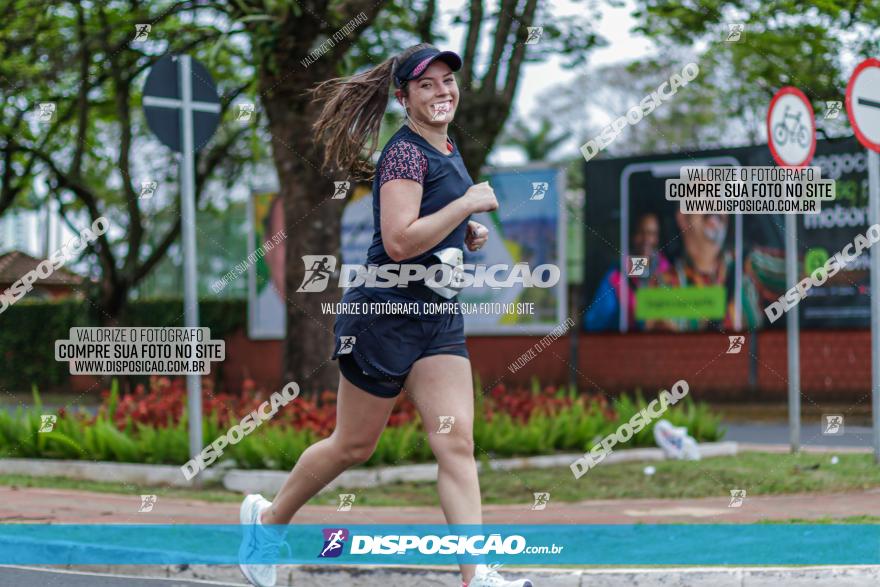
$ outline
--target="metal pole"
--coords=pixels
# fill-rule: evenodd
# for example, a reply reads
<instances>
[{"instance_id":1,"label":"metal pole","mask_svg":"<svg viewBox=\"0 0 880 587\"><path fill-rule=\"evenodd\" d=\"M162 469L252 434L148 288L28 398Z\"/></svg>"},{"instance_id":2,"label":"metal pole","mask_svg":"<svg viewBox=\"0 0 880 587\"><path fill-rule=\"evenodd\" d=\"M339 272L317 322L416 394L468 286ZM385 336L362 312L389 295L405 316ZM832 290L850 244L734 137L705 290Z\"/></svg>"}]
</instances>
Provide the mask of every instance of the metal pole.
<instances>
[{"instance_id":1,"label":"metal pole","mask_svg":"<svg viewBox=\"0 0 880 587\"><path fill-rule=\"evenodd\" d=\"M194 170L194 136L193 127L191 57L182 54L179 58L179 86L181 90L182 165L181 169L182 219L182 239L184 258L184 323L187 328L196 328L199 324L197 289L196 239L196 229ZM187 384L187 400L189 419L189 444L190 454L193 458L202 451L202 422L201 379L199 374L188 374L186 378Z\"/></svg>"},{"instance_id":2,"label":"metal pole","mask_svg":"<svg viewBox=\"0 0 880 587\"><path fill-rule=\"evenodd\" d=\"M874 454L875 463L880 464L880 248L871 247L870 256L871 328L871 362L872 384L872 423ZM868 150L869 199L869 226L880 223L880 154L872 150Z\"/></svg>"},{"instance_id":3,"label":"metal pole","mask_svg":"<svg viewBox=\"0 0 880 587\"><path fill-rule=\"evenodd\" d=\"M787 313L787 345L789 427L791 451L796 453L800 448L800 385L798 305L794 305ZM793 214L785 214L785 253L786 283L790 285L796 284L798 280L797 259L797 217Z\"/></svg>"}]
</instances>

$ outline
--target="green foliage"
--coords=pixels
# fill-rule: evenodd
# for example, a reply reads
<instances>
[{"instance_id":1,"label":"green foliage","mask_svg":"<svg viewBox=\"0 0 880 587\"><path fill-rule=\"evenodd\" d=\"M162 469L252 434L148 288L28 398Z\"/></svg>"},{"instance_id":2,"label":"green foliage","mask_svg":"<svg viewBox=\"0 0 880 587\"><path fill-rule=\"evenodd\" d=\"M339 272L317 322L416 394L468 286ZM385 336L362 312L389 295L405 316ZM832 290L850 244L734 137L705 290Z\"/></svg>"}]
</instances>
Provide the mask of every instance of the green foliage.
<instances>
[{"instance_id":1,"label":"green foliage","mask_svg":"<svg viewBox=\"0 0 880 587\"><path fill-rule=\"evenodd\" d=\"M121 431L106 414L113 414L115 410L102 410L93 420L84 414L61 414L52 433L38 433L43 406L35 389L33 407L25 411L20 407L13 413L0 411L0 457L52 458L181 465L189 460L186 416L161 428L128 422ZM494 413L491 418L476 417L473 430L476 456L482 461L493 458L552 454L556 452L585 452L600 438L611 433L649 404L638 392L634 398L622 397L614 401L611 416L597 403L576 402L551 414L536 410L524 423L505 413ZM227 447L220 459L245 469L291 469L308 446L319 440L311 430L264 424L237 444ZM385 429L367 466L430 462L433 458L423 425L418 420ZM667 410L663 417L678 426L685 426L698 441L715 441L723 436L718 417L710 412L707 406L686 399ZM228 431L219 426L216 412L203 419L203 442L205 446ZM647 426L626 443L626 447L653 446L652 426ZM114 408L118 399L118 388L113 386L107 407ZM574 397L574 390L559 388L556 398ZM481 394L477 393L476 406L482 406Z\"/></svg>"},{"instance_id":2,"label":"green foliage","mask_svg":"<svg viewBox=\"0 0 880 587\"><path fill-rule=\"evenodd\" d=\"M55 341L69 339L69 328L99 325L87 310L92 306L87 302L75 300L29 302L24 300L7 309L3 314L3 326L0 330L0 349L4 349L4 359L0 367L0 387L15 390L35 385L44 388L54 388L65 384L69 376L68 363L55 361ZM239 299L202 299L200 303L200 323L210 329L212 338L223 338L246 325L246 301ZM132 302L128 308L121 324L133 326L183 326L183 305L180 299L167 299Z\"/></svg>"}]
</instances>

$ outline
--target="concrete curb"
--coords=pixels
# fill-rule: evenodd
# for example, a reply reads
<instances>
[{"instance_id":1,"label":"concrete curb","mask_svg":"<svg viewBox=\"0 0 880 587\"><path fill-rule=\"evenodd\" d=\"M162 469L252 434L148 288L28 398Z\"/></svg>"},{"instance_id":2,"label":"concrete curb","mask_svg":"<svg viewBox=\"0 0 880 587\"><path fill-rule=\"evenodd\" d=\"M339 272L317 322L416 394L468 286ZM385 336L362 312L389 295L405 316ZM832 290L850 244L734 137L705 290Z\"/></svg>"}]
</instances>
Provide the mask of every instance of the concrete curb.
<instances>
[{"instance_id":1,"label":"concrete curb","mask_svg":"<svg viewBox=\"0 0 880 587\"><path fill-rule=\"evenodd\" d=\"M322 492L330 491L339 487L354 488L369 488L400 481L434 481L437 477L437 464L419 464L346 471L324 488ZM223 485L227 489L244 493L277 493L288 476L288 472L257 470L245 470L231 469L223 479ZM489 464L489 469L507 471L531 468L567 467L582 454L565 454L491 460ZM667 459L660 448L638 448L613 451L604 461L608 463L617 463L639 461L658 461ZM738 454L738 446L736 442L720 442L699 444L700 455L704 457L731 456ZM478 468L482 471L482 463L478 461Z\"/></svg>"},{"instance_id":2,"label":"concrete curb","mask_svg":"<svg viewBox=\"0 0 880 587\"><path fill-rule=\"evenodd\" d=\"M848 566L770 567L657 567L603 569L581 568L558 569L534 567L526 568L504 567L501 572L507 579L530 578L539 587L666 587L779 587L825 587L830 584L851 587L875 587L880 579L880 566L853 565ZM304 566L281 566L278 570L278 587L383 587L388 585L417 587L460 586L460 580L456 569L449 567L423 566L368 566L336 565ZM74 567L83 571L169 578L181 580L193 579L215 581L230 585L243 585L244 581L236 567L228 565L218 566L192 565L183 570L174 566L102 566Z\"/></svg>"},{"instance_id":3,"label":"concrete curb","mask_svg":"<svg viewBox=\"0 0 880 587\"><path fill-rule=\"evenodd\" d=\"M157 485L177 487L191 487L193 483L186 481L179 467L171 465L161 465L45 459L0 459L0 472L7 474L14 474L41 477L61 477L78 480L120 482L153 486ZM204 470L198 477L204 481L216 481L222 479L225 471L221 468Z\"/></svg>"},{"instance_id":4,"label":"concrete curb","mask_svg":"<svg viewBox=\"0 0 880 587\"><path fill-rule=\"evenodd\" d=\"M79 480L129 483L150 486L192 487L192 483L185 480L178 466L48 459L0 459L0 473L42 477L62 477ZM389 467L363 468L346 471L321 491L330 491L340 487L368 488L396 482L436 480L437 464L430 463ZM226 489L244 493L277 493L288 475L287 471L230 469L220 465L202 471L196 479L205 482L221 481ZM563 454L491 460L489 469L508 471L530 468L547 468L568 466L582 454ZM666 458L660 448L634 448L614 451L605 458L605 464L640 461L660 461ZM699 448L702 457L732 456L738 454L739 446L736 442L700 443ZM478 461L478 468L483 469L483 463Z\"/></svg>"}]
</instances>

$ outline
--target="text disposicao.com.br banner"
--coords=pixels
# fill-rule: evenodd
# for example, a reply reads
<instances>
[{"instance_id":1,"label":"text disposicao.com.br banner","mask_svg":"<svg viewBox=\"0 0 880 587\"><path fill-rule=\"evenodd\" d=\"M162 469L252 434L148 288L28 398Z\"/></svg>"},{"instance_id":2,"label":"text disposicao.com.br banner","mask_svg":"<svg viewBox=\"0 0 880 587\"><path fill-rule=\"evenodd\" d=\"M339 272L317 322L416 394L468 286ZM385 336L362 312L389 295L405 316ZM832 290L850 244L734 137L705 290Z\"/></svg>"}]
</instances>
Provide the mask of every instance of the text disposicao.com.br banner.
<instances>
[{"instance_id":1,"label":"text disposicao.com.br banner","mask_svg":"<svg viewBox=\"0 0 880 587\"><path fill-rule=\"evenodd\" d=\"M845 524L841 525L791 524L591 525L490 525L476 526L414 525L294 525L276 528L286 532L285 543L275 557L248 559L248 563L381 565L386 564L436 565L475 562L532 565L735 565L880 564L880 525ZM238 564L242 533L254 527L235 525L59 525L13 524L0 526L0 564Z\"/></svg>"}]
</instances>

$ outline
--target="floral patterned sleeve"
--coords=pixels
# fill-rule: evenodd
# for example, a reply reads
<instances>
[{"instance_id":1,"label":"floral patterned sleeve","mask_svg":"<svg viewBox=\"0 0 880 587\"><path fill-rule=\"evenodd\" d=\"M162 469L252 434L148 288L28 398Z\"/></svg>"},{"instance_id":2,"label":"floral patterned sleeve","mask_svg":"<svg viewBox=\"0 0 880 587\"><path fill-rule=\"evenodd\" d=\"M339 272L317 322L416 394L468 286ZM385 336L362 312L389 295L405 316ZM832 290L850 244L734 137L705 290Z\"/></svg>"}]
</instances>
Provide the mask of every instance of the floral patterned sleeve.
<instances>
[{"instance_id":1,"label":"floral patterned sleeve","mask_svg":"<svg viewBox=\"0 0 880 587\"><path fill-rule=\"evenodd\" d=\"M409 179L424 185L424 180L427 173L428 160L415 144L402 140L392 145L386 152L377 173L379 180L379 188L388 181L396 179Z\"/></svg>"}]
</instances>

